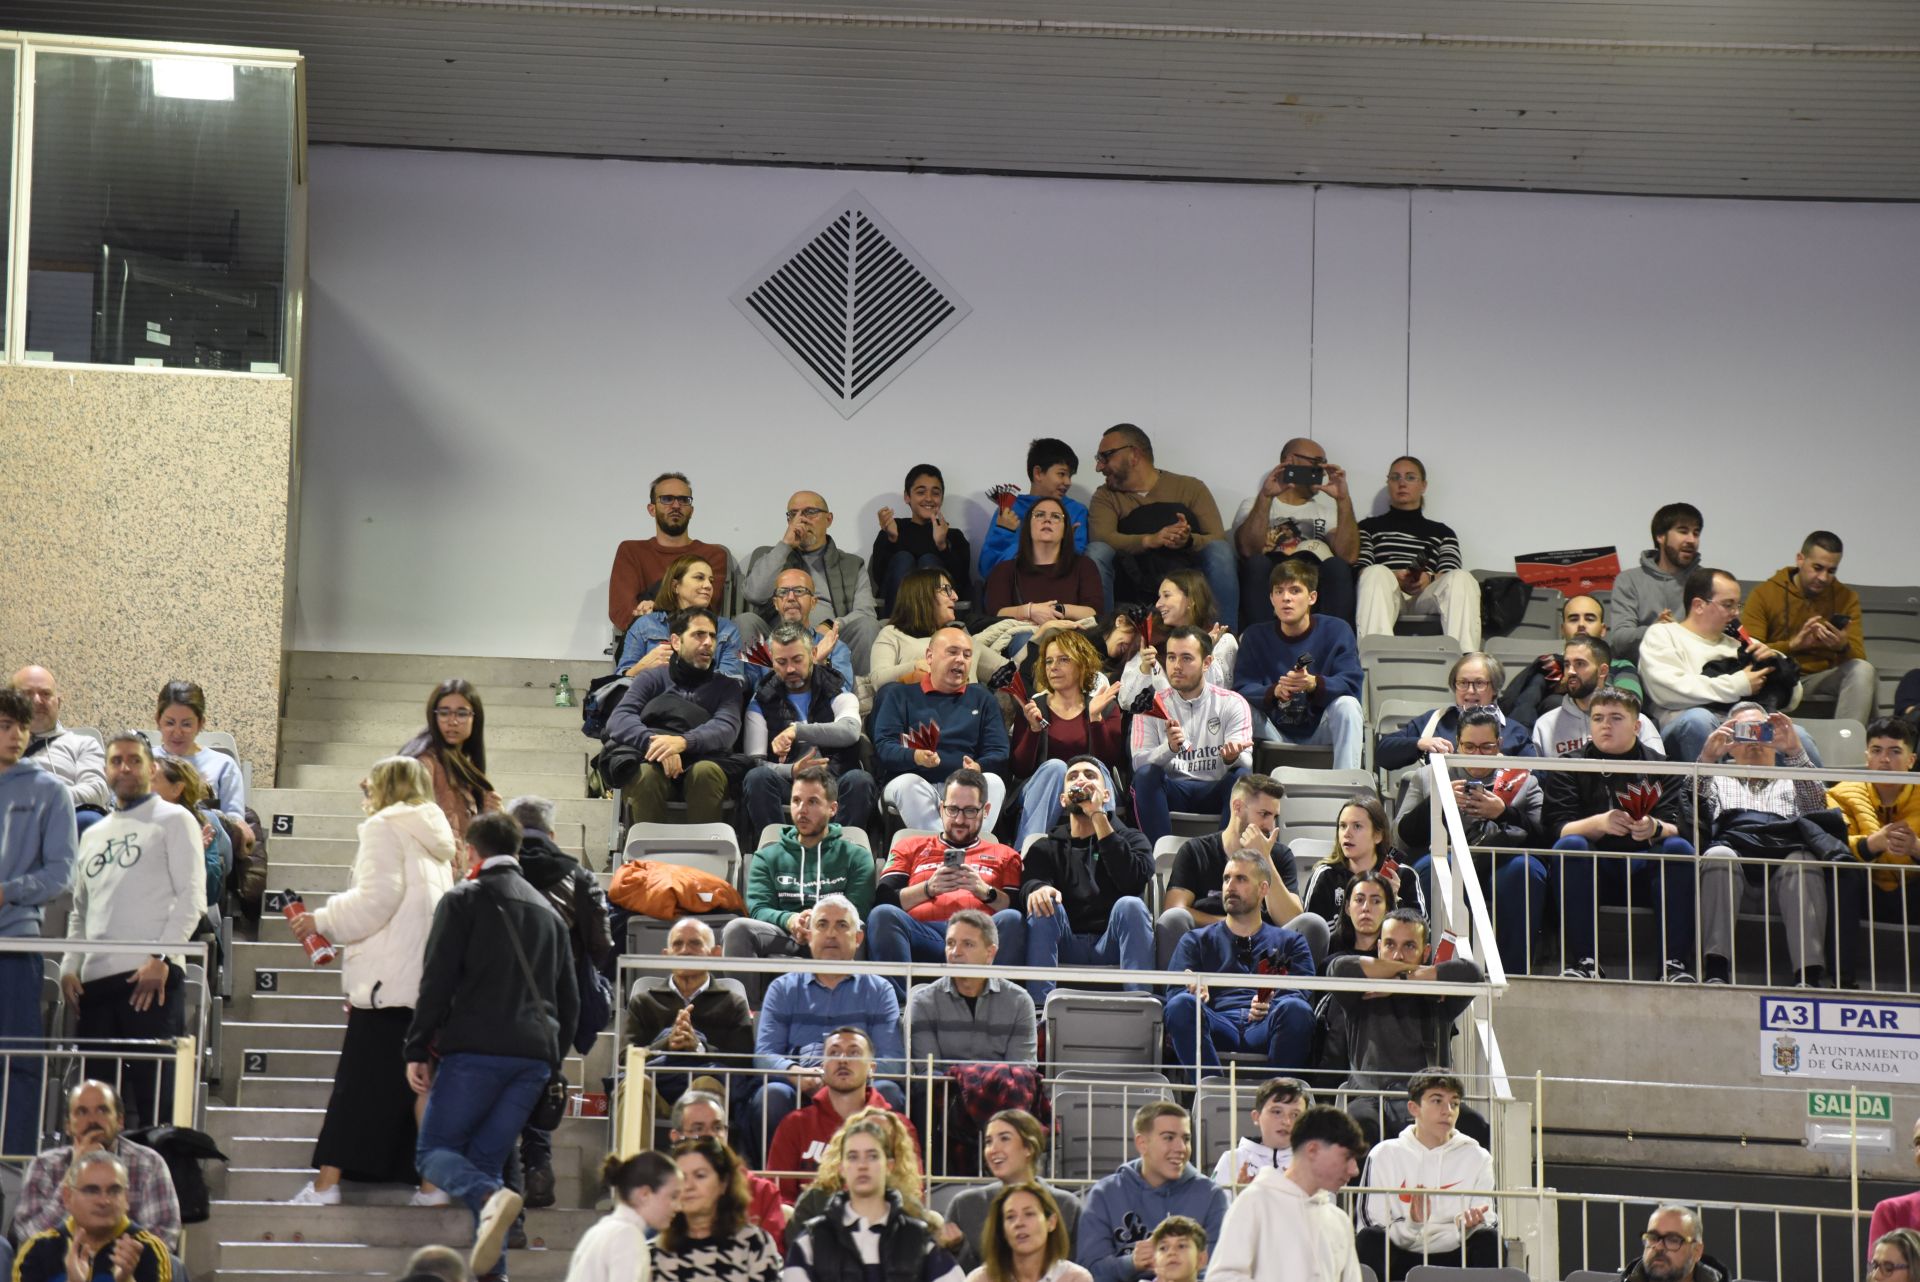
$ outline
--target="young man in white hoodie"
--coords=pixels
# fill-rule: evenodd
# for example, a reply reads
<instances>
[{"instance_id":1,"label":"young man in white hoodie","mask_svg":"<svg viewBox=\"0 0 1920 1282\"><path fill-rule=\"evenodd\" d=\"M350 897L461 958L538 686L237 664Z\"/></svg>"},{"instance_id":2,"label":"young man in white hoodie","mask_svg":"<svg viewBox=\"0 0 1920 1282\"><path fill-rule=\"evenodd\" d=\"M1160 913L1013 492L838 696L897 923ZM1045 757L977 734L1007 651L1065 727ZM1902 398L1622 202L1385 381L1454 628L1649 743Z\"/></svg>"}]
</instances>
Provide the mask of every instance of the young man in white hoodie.
<instances>
[{"instance_id":1,"label":"young man in white hoodie","mask_svg":"<svg viewBox=\"0 0 1920 1282\"><path fill-rule=\"evenodd\" d=\"M1478 1142L1456 1130L1464 1089L1461 1080L1442 1069L1428 1069L1409 1080L1407 1109L1412 1121L1399 1136L1375 1146L1368 1159L1363 1186L1400 1189L1398 1193L1367 1194L1358 1210L1361 1227L1356 1241L1359 1257L1385 1282L1400 1282L1410 1268L1423 1263L1491 1269L1500 1265L1500 1242L1492 1199L1481 1191L1494 1188L1493 1158Z\"/></svg>"},{"instance_id":2,"label":"young man in white hoodie","mask_svg":"<svg viewBox=\"0 0 1920 1282\"><path fill-rule=\"evenodd\" d=\"M1223 828L1230 819L1230 798L1236 782L1251 771L1254 736L1250 707L1241 693L1206 682L1206 669L1212 646L1211 637L1197 628L1181 627L1168 632L1161 645L1168 687L1155 693L1152 711L1135 715L1131 739L1136 811L1140 830L1154 841L1171 833L1171 809L1221 813Z\"/></svg>"},{"instance_id":3,"label":"young man in white hoodie","mask_svg":"<svg viewBox=\"0 0 1920 1282\"><path fill-rule=\"evenodd\" d=\"M1306 1084L1295 1078L1275 1077L1263 1083L1256 1094L1250 1116L1254 1129L1253 1134L1242 1137L1235 1148L1223 1153L1212 1176L1214 1182L1223 1187L1248 1184L1265 1170L1277 1167L1284 1170L1291 1159L1293 1128L1304 1112L1313 1105L1313 1096Z\"/></svg>"},{"instance_id":4,"label":"young man in white hoodie","mask_svg":"<svg viewBox=\"0 0 1920 1282\"><path fill-rule=\"evenodd\" d=\"M112 737L106 747L106 779L117 803L113 815L90 828L80 843L67 935L70 940L137 940L147 947L133 953L66 953L62 965L62 985L67 1001L78 1010L78 1037L85 1039L149 1039L178 1037L185 1032L184 959L165 947L187 943L207 910L206 883L200 821L190 812L152 793L153 760L147 739L128 730ZM152 1125L172 1098L171 1066L156 1085L154 1060L126 1060L119 1079L126 1115ZM88 1061L87 1077L116 1081L112 1061Z\"/></svg>"},{"instance_id":5,"label":"young man in white hoodie","mask_svg":"<svg viewBox=\"0 0 1920 1282\"><path fill-rule=\"evenodd\" d=\"M1325 1106L1308 1109L1294 1126L1292 1155L1286 1169L1269 1168L1241 1193L1229 1210L1217 1236L1207 1271L1210 1282L1359 1282L1361 1274L1354 1243L1353 1223L1330 1196L1358 1174L1358 1159L1365 1147L1359 1126L1345 1112Z\"/></svg>"}]
</instances>

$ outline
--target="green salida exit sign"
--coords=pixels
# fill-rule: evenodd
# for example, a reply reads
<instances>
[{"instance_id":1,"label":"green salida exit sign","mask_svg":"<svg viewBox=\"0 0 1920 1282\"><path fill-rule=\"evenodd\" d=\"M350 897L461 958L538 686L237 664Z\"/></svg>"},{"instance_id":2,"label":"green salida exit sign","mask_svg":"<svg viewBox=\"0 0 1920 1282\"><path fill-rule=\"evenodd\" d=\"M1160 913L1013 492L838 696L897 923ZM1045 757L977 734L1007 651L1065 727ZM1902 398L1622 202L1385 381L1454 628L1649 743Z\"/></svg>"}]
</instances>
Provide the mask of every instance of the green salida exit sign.
<instances>
[{"instance_id":1,"label":"green salida exit sign","mask_svg":"<svg viewBox=\"0 0 1920 1282\"><path fill-rule=\"evenodd\" d=\"M1816 1119L1847 1119L1854 1116L1854 1107L1857 1100L1858 1121L1891 1122L1892 1096L1884 1094L1860 1094L1856 1096L1843 1092L1809 1092L1807 1099L1807 1116Z\"/></svg>"}]
</instances>

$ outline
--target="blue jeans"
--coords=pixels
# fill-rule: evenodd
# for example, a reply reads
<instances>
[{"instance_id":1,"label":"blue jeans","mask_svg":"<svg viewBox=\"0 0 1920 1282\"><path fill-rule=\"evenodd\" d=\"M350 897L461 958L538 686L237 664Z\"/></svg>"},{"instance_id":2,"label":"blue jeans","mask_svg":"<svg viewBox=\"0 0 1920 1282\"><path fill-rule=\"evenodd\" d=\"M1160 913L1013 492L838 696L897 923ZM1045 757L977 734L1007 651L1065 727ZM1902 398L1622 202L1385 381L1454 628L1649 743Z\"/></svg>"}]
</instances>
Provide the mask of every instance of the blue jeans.
<instances>
[{"instance_id":1,"label":"blue jeans","mask_svg":"<svg viewBox=\"0 0 1920 1282\"><path fill-rule=\"evenodd\" d=\"M1193 567L1202 573L1214 598L1218 620L1232 627L1238 618L1241 598L1240 571L1230 532L1227 537L1217 539L1189 556ZM1101 580L1105 610L1111 614L1114 607L1115 569L1119 553L1112 545L1090 540L1086 553L1093 561ZM1262 598L1267 594L1262 586Z\"/></svg>"},{"instance_id":2,"label":"blue jeans","mask_svg":"<svg viewBox=\"0 0 1920 1282\"><path fill-rule=\"evenodd\" d=\"M1307 1067L1314 1024L1312 1008L1299 992L1274 992L1266 1019L1248 1023L1244 1006L1224 1013L1210 1004L1204 1005L1193 994L1182 989L1167 998L1164 1024L1177 1061L1192 1070L1195 1044L1198 1035L1199 1063L1195 1081L1222 1067L1218 1051L1264 1053L1269 1067L1277 1071L1296 1072ZM1197 1027L1198 1020L1205 1019L1204 1031Z\"/></svg>"},{"instance_id":3,"label":"blue jeans","mask_svg":"<svg viewBox=\"0 0 1920 1282\"><path fill-rule=\"evenodd\" d=\"M866 939L869 961L902 963L910 961L939 964L945 963L946 922L923 922L894 905L884 904L873 907L867 922ZM997 965L1020 965L1025 959L1025 917L1018 909L1008 908L992 914L998 934ZM907 982L905 976L892 976L890 981L895 985L904 1008L907 994Z\"/></svg>"},{"instance_id":4,"label":"blue jeans","mask_svg":"<svg viewBox=\"0 0 1920 1282\"><path fill-rule=\"evenodd\" d=\"M41 1050L47 1046L40 1011L43 966L40 954L0 953L0 1055L10 1049ZM23 1159L39 1152L39 1115L44 1068L41 1058L9 1057L1 1088L6 1094L4 1126L0 1131L0 1152Z\"/></svg>"},{"instance_id":5,"label":"blue jeans","mask_svg":"<svg viewBox=\"0 0 1920 1282\"><path fill-rule=\"evenodd\" d=\"M904 550L895 552L886 560L882 576L882 592L878 605L877 613L882 619L890 615L900 587L906 578L916 570L925 568L942 569L945 564L937 554L927 553L916 557L913 553ZM955 584L966 595L969 584Z\"/></svg>"},{"instance_id":6,"label":"blue jeans","mask_svg":"<svg viewBox=\"0 0 1920 1282\"><path fill-rule=\"evenodd\" d=\"M1638 878L1648 883L1633 900L1644 905L1654 897L1656 886L1660 904L1655 916L1665 934L1663 956L1692 969L1695 936L1696 864L1640 858L1614 853L1601 858L1573 854L1593 850L1587 839L1569 835L1555 843L1554 849L1571 853L1558 857L1565 959L1570 963L1598 956L1595 944L1596 893L1602 888L1613 903L1628 903L1629 877ZM1657 854L1692 856L1696 853L1689 842L1676 836L1660 843Z\"/></svg>"},{"instance_id":7,"label":"blue jeans","mask_svg":"<svg viewBox=\"0 0 1920 1282\"><path fill-rule=\"evenodd\" d=\"M422 1177L468 1206L476 1221L487 1200L502 1187L505 1164L552 1072L545 1060L456 1051L440 1060L420 1126L416 1150L416 1166ZM496 1272L506 1273L505 1251Z\"/></svg>"},{"instance_id":8,"label":"blue jeans","mask_svg":"<svg viewBox=\"0 0 1920 1282\"><path fill-rule=\"evenodd\" d=\"M1062 815L1060 796L1064 788L1067 762L1054 758L1041 763L1033 775L1022 787L1020 809L1015 848L1024 850L1028 836L1049 832L1059 823ZM1114 798L1116 787L1110 771L1102 764L1101 773L1108 797L1105 808L1109 814L1117 813Z\"/></svg>"},{"instance_id":9,"label":"blue jeans","mask_svg":"<svg viewBox=\"0 0 1920 1282\"><path fill-rule=\"evenodd\" d=\"M1529 974L1533 939L1537 938L1545 910L1548 873L1543 860L1527 854L1506 854L1498 857L1498 865L1491 879L1487 878L1488 856L1476 854L1475 868L1494 921L1494 932L1503 967L1511 975ZM1435 902L1431 879L1432 857L1424 854L1414 862L1429 907Z\"/></svg>"},{"instance_id":10,"label":"blue jeans","mask_svg":"<svg viewBox=\"0 0 1920 1282\"><path fill-rule=\"evenodd\" d=\"M1176 805L1184 812L1220 812L1222 829L1230 818L1230 802L1233 785L1248 772L1245 767L1235 767L1216 782L1211 783L1169 774L1161 766L1149 764L1136 771L1134 779L1135 808L1139 828L1152 842L1171 833L1171 811Z\"/></svg>"},{"instance_id":11,"label":"blue jeans","mask_svg":"<svg viewBox=\"0 0 1920 1282\"><path fill-rule=\"evenodd\" d=\"M1118 899L1105 932L1098 934L1071 932L1064 900L1051 915L1029 915L1026 919L1026 964L1033 967L1091 965L1143 971L1153 968L1155 943L1154 924L1144 901L1134 895ZM1046 999L1056 986L1052 981L1035 980L1026 984L1037 1009L1043 1013ZM1148 992L1146 985L1125 984L1125 991Z\"/></svg>"},{"instance_id":12,"label":"blue jeans","mask_svg":"<svg viewBox=\"0 0 1920 1282\"><path fill-rule=\"evenodd\" d=\"M744 1137L735 1129L728 1133L756 1169L764 1165L766 1152L779 1125L800 1103L790 1078L784 1075L766 1080L755 1088L748 1102L748 1132ZM908 1110L906 1097L899 1083L890 1079L876 1079L871 1083L894 1111L905 1117Z\"/></svg>"},{"instance_id":13,"label":"blue jeans","mask_svg":"<svg viewBox=\"0 0 1920 1282\"><path fill-rule=\"evenodd\" d=\"M1358 700L1351 696L1339 696L1325 708L1318 723L1311 732L1304 735L1282 731L1267 717L1256 712L1252 723L1255 736L1261 741L1299 746L1330 746L1333 750L1333 769L1361 769L1363 721Z\"/></svg>"}]
</instances>

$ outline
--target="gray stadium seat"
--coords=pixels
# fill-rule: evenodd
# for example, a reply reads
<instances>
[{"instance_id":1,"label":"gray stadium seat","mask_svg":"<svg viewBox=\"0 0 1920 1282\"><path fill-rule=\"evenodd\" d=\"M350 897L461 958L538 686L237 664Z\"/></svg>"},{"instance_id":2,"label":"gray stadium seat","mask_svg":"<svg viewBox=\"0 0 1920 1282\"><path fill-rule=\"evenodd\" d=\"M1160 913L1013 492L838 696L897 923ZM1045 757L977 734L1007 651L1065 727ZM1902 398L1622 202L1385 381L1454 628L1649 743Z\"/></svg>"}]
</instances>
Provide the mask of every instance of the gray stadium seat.
<instances>
[{"instance_id":1,"label":"gray stadium seat","mask_svg":"<svg viewBox=\"0 0 1920 1282\"><path fill-rule=\"evenodd\" d=\"M638 823L628 830L622 861L640 859L695 868L738 884L741 860L737 837L732 827L726 823L696 824Z\"/></svg>"},{"instance_id":2,"label":"gray stadium seat","mask_svg":"<svg viewBox=\"0 0 1920 1282\"><path fill-rule=\"evenodd\" d=\"M1811 739L1817 745L1823 766L1834 768L1864 768L1866 743L1865 728L1860 722L1849 719L1817 720L1796 720L1794 724L1797 731Z\"/></svg>"},{"instance_id":3,"label":"gray stadium seat","mask_svg":"<svg viewBox=\"0 0 1920 1282\"><path fill-rule=\"evenodd\" d=\"M1443 634L1423 635L1404 635L1396 634L1369 634L1357 638L1357 649L1363 658L1372 654L1403 655L1444 654L1449 662L1460 654L1460 647L1455 640Z\"/></svg>"},{"instance_id":4,"label":"gray stadium seat","mask_svg":"<svg viewBox=\"0 0 1920 1282\"><path fill-rule=\"evenodd\" d=\"M1476 1268L1424 1264L1415 1266L1407 1272L1407 1282L1530 1282L1525 1271L1517 1268Z\"/></svg>"},{"instance_id":5,"label":"gray stadium seat","mask_svg":"<svg viewBox=\"0 0 1920 1282\"><path fill-rule=\"evenodd\" d=\"M864 828L852 826L842 826L842 838L854 844L860 846L871 852L872 848L870 837ZM761 831L755 849L761 849L773 844L778 840L781 832L786 825L779 823L767 824Z\"/></svg>"},{"instance_id":6,"label":"gray stadium seat","mask_svg":"<svg viewBox=\"0 0 1920 1282\"><path fill-rule=\"evenodd\" d=\"M1253 1099L1263 1078L1252 1073L1239 1076L1237 1090L1230 1086L1230 1079L1224 1075L1208 1077L1199 1084L1192 1110L1198 1134L1193 1161L1203 1174L1210 1176L1222 1155L1237 1145L1240 1125L1251 1109Z\"/></svg>"},{"instance_id":7,"label":"gray stadium seat","mask_svg":"<svg viewBox=\"0 0 1920 1282\"><path fill-rule=\"evenodd\" d=\"M668 920L637 914L628 919L627 930L626 953L634 955L652 956L664 953L671 929L679 919ZM716 936L716 943L726 924L739 915L731 913L697 914L698 919L707 923Z\"/></svg>"},{"instance_id":8,"label":"gray stadium seat","mask_svg":"<svg viewBox=\"0 0 1920 1282\"><path fill-rule=\"evenodd\" d=\"M1179 834L1170 834L1156 841L1153 850L1155 876L1152 885L1154 900L1150 907L1157 916L1165 897L1175 857L1187 838Z\"/></svg>"},{"instance_id":9,"label":"gray stadium seat","mask_svg":"<svg viewBox=\"0 0 1920 1282\"><path fill-rule=\"evenodd\" d=\"M1357 793L1375 794L1375 780L1371 773L1363 770L1325 771L1282 770L1273 777L1287 790L1281 813L1282 837L1290 846L1299 838L1333 838L1339 809Z\"/></svg>"},{"instance_id":10,"label":"gray stadium seat","mask_svg":"<svg viewBox=\"0 0 1920 1282\"><path fill-rule=\"evenodd\" d=\"M1076 1180L1103 1177L1134 1156L1132 1118L1135 1111L1150 1101L1172 1099L1171 1083L1159 1072L1115 1067L1087 1073L1061 1073L1051 1088L1056 1135L1050 1154L1052 1179Z\"/></svg>"},{"instance_id":11,"label":"gray stadium seat","mask_svg":"<svg viewBox=\"0 0 1920 1282\"><path fill-rule=\"evenodd\" d=\"M1566 1276L1565 1282L1615 1282L1620 1275L1616 1272L1589 1270L1583 1270L1570 1271Z\"/></svg>"},{"instance_id":12,"label":"gray stadium seat","mask_svg":"<svg viewBox=\"0 0 1920 1282\"><path fill-rule=\"evenodd\" d=\"M1491 637L1482 642L1484 651L1499 660L1506 669L1509 680L1543 653L1559 653L1560 641L1557 635L1551 638L1532 635L1527 636Z\"/></svg>"},{"instance_id":13,"label":"gray stadium seat","mask_svg":"<svg viewBox=\"0 0 1920 1282\"><path fill-rule=\"evenodd\" d=\"M1566 598L1558 591L1535 588L1521 621L1508 635L1514 638L1528 637L1551 641L1559 638L1562 613Z\"/></svg>"},{"instance_id":14,"label":"gray stadium seat","mask_svg":"<svg viewBox=\"0 0 1920 1282\"><path fill-rule=\"evenodd\" d=\"M1450 702L1452 697L1446 674L1458 655L1438 651L1430 651L1423 654L1397 653L1379 653L1362 656L1370 720L1390 700L1413 700L1429 707Z\"/></svg>"},{"instance_id":15,"label":"gray stadium seat","mask_svg":"<svg viewBox=\"0 0 1920 1282\"><path fill-rule=\"evenodd\" d=\"M1164 1029L1161 1001L1150 993L1102 993L1057 989L1047 999L1045 1009L1048 1060L1052 1065L1083 1070L1093 1066L1155 1067L1160 1063Z\"/></svg>"},{"instance_id":16,"label":"gray stadium seat","mask_svg":"<svg viewBox=\"0 0 1920 1282\"><path fill-rule=\"evenodd\" d=\"M1373 747L1376 761L1379 740L1396 730L1410 718L1429 714L1437 707L1451 703L1452 699L1450 692L1443 692L1436 698L1417 700L1398 698L1387 700L1380 704L1372 722Z\"/></svg>"}]
</instances>

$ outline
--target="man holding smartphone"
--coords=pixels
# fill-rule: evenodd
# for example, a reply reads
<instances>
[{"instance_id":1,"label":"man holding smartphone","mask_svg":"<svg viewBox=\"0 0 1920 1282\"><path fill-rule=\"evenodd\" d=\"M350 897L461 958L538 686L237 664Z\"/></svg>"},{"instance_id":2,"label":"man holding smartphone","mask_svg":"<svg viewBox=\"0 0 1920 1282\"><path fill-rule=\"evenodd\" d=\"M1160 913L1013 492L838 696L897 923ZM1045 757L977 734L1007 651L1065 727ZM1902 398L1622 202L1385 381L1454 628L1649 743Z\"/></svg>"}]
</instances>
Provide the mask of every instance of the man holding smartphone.
<instances>
[{"instance_id":1,"label":"man holding smartphone","mask_svg":"<svg viewBox=\"0 0 1920 1282\"><path fill-rule=\"evenodd\" d=\"M1878 674L1866 658L1858 595L1836 577L1844 548L1837 534L1818 529L1807 536L1792 566L1783 568L1749 594L1741 613L1741 623L1756 640L1793 657L1800 667L1802 699L1834 700L1834 717L1867 723L1873 719Z\"/></svg>"},{"instance_id":2,"label":"man holding smartphone","mask_svg":"<svg viewBox=\"0 0 1920 1282\"><path fill-rule=\"evenodd\" d=\"M1360 534L1344 469L1329 462L1323 448L1308 438L1293 438L1283 448L1280 462L1263 477L1258 494L1241 505L1234 519L1234 543L1243 560L1241 600L1243 629L1273 617L1267 592L1269 575L1275 563L1290 558L1304 559L1319 566L1318 612L1354 625L1356 603L1354 565L1360 554Z\"/></svg>"}]
</instances>

